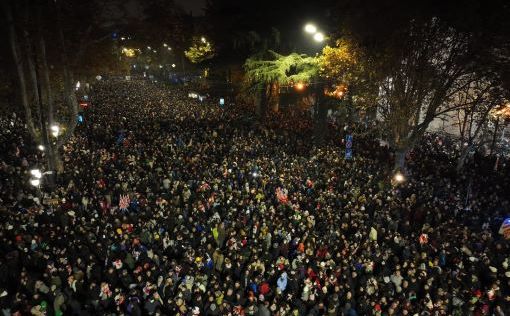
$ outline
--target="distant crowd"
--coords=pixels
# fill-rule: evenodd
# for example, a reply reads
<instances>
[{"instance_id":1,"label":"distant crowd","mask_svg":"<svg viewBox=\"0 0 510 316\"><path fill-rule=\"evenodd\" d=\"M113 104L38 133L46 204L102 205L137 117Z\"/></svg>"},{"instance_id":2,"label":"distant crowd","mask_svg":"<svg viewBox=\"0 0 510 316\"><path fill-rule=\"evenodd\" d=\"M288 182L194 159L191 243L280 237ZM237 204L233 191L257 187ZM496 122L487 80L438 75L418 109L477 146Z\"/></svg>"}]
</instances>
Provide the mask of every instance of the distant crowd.
<instances>
[{"instance_id":1,"label":"distant crowd","mask_svg":"<svg viewBox=\"0 0 510 316\"><path fill-rule=\"evenodd\" d=\"M165 87L140 80L126 81L110 80L96 83L89 93L91 104L69 142L60 150L64 169L58 176L56 188L49 193L43 181L42 196L29 182L31 168L45 169L45 154L29 136L21 116L11 115L0 117L0 310L3 315L210 315L308 316L337 315L510 315L510 245L499 230L504 219L510 217L510 166L502 161L497 172L493 170L494 161L475 155L462 174L455 171L454 148L430 134L407 157L408 174L402 183L392 181L393 155L388 147L381 147L375 136L353 125L346 129L330 127L325 143L317 146L313 138L313 123L305 113L269 115L257 125L244 108L188 99L186 89ZM345 161L343 140L347 132L354 136L353 159Z\"/></svg>"}]
</instances>

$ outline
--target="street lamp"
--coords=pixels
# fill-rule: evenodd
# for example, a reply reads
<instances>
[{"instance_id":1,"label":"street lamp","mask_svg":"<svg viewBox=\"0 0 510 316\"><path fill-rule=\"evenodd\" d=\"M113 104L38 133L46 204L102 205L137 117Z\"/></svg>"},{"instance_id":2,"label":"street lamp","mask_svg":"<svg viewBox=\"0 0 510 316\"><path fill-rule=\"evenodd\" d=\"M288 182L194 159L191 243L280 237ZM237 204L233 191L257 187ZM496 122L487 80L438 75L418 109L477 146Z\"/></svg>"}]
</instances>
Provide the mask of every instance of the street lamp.
<instances>
[{"instance_id":1,"label":"street lamp","mask_svg":"<svg viewBox=\"0 0 510 316\"><path fill-rule=\"evenodd\" d=\"M394 179L397 183L401 183L405 181L405 179L404 175L399 172L397 172L394 177Z\"/></svg>"},{"instance_id":2,"label":"street lamp","mask_svg":"<svg viewBox=\"0 0 510 316\"><path fill-rule=\"evenodd\" d=\"M310 34L315 34L317 31L317 27L315 25L308 23L310 24L306 24L304 28L305 32L306 32Z\"/></svg>"},{"instance_id":3,"label":"street lamp","mask_svg":"<svg viewBox=\"0 0 510 316\"><path fill-rule=\"evenodd\" d=\"M54 137L58 137L59 133L59 129L60 130L58 125L52 125L51 128L52 134Z\"/></svg>"},{"instance_id":4,"label":"street lamp","mask_svg":"<svg viewBox=\"0 0 510 316\"><path fill-rule=\"evenodd\" d=\"M33 175L36 179L40 179L42 176L42 174L40 170L38 169L34 169L30 170L31 175Z\"/></svg>"},{"instance_id":5,"label":"street lamp","mask_svg":"<svg viewBox=\"0 0 510 316\"><path fill-rule=\"evenodd\" d=\"M300 82L295 85L296 90L301 91L305 88L305 85L302 83Z\"/></svg>"},{"instance_id":6,"label":"street lamp","mask_svg":"<svg viewBox=\"0 0 510 316\"><path fill-rule=\"evenodd\" d=\"M325 38L323 33L319 32L318 32L314 34L313 39L317 42L323 42Z\"/></svg>"}]
</instances>

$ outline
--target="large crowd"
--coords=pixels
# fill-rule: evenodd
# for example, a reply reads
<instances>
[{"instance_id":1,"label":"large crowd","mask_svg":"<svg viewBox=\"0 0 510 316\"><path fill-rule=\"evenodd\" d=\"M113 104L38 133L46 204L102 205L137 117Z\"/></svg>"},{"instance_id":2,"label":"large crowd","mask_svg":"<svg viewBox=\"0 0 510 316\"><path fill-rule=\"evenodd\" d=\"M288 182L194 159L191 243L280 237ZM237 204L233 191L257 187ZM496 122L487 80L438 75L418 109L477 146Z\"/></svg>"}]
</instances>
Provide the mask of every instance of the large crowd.
<instances>
[{"instance_id":1,"label":"large crowd","mask_svg":"<svg viewBox=\"0 0 510 316\"><path fill-rule=\"evenodd\" d=\"M271 116L259 124L252 124L244 109L191 100L183 89L160 86L142 81L108 81L95 84L89 94L92 102L70 141L61 149L63 168L52 191L43 188L41 194L29 184L30 168L44 168L44 154L30 138L19 115L11 115L0 118L1 155L0 178L0 311L5 315L316 315L510 315L510 245L498 231L503 220L509 215L510 166L504 165L495 173L485 158L475 156L463 174L456 173L449 147L430 134L407 156L408 175L403 183L392 182L392 153L369 135L357 137L356 127L346 130L354 135L354 159L344 160L343 129L331 130L326 142L315 146L311 123L303 114Z\"/></svg>"}]
</instances>

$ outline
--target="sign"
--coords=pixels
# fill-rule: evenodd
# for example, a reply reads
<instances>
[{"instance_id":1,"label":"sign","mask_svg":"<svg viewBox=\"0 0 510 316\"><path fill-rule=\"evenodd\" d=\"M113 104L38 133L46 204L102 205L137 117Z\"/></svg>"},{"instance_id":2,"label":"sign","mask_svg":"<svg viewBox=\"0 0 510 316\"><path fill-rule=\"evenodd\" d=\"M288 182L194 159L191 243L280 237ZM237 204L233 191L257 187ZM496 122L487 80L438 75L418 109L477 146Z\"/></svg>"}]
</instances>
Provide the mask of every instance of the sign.
<instances>
[{"instance_id":1,"label":"sign","mask_svg":"<svg viewBox=\"0 0 510 316\"><path fill-rule=\"evenodd\" d=\"M345 148L346 146L345 155L345 159L349 160L352 159L352 148L353 136L349 134L350 135L346 135L345 142Z\"/></svg>"}]
</instances>

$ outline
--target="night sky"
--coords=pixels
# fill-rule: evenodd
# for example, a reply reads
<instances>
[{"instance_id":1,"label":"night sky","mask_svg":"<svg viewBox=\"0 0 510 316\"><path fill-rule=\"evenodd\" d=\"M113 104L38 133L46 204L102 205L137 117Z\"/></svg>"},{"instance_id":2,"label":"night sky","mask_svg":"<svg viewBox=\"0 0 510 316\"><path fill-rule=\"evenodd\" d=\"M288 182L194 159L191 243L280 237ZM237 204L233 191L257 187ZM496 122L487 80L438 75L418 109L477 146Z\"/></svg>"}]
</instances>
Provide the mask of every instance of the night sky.
<instances>
[{"instance_id":1,"label":"night sky","mask_svg":"<svg viewBox=\"0 0 510 316\"><path fill-rule=\"evenodd\" d=\"M202 15L204 14L203 10L204 6L205 8L206 0L176 0L176 3L182 6L187 12L192 11L193 16L197 16Z\"/></svg>"}]
</instances>

